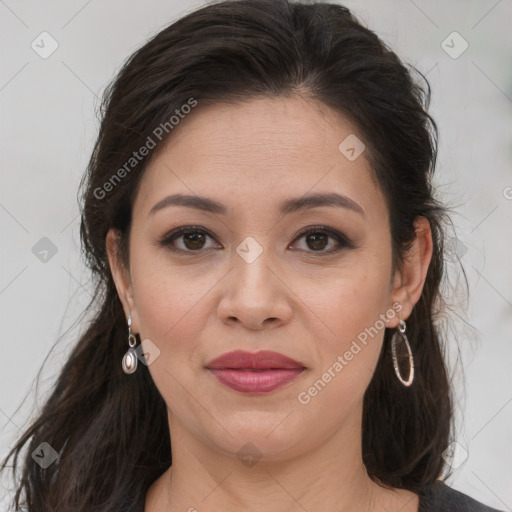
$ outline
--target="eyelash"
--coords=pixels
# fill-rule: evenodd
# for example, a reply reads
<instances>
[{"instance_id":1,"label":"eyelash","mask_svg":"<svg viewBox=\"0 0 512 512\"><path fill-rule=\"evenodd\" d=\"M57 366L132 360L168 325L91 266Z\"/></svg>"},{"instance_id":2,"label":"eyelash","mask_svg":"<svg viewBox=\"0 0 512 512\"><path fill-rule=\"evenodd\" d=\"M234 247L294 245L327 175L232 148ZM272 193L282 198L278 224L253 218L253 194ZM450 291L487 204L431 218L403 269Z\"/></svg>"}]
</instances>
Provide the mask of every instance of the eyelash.
<instances>
[{"instance_id":1,"label":"eyelash","mask_svg":"<svg viewBox=\"0 0 512 512\"><path fill-rule=\"evenodd\" d=\"M319 233L326 234L338 243L338 247L327 251L323 250L313 251L315 250L307 250L306 252L321 256L336 253L345 248L354 248L353 244L346 236L339 232L330 228L323 226L311 226L301 231L295 238L294 242L307 235L313 233L317 234ZM159 241L158 245L165 247L174 252L196 254L203 253L209 249L188 250L175 248L171 246L175 240L188 233L202 233L215 240L214 236L210 234L208 230L199 226L185 226L175 229L166 235L163 239Z\"/></svg>"}]
</instances>

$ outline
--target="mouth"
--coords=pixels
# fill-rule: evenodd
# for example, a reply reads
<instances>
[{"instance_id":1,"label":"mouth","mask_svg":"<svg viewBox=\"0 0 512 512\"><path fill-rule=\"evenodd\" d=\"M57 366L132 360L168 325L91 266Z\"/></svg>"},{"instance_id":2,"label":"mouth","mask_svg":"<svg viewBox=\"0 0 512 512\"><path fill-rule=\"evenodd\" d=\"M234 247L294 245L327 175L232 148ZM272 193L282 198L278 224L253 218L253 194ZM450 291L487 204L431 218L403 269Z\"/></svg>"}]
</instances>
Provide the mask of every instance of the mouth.
<instances>
[{"instance_id":1,"label":"mouth","mask_svg":"<svg viewBox=\"0 0 512 512\"><path fill-rule=\"evenodd\" d=\"M277 352L263 351L253 353L242 351L236 351L224 354L213 360L205 366L217 379L222 384L238 392L259 394L274 391L294 381L306 368L303 364Z\"/></svg>"}]
</instances>

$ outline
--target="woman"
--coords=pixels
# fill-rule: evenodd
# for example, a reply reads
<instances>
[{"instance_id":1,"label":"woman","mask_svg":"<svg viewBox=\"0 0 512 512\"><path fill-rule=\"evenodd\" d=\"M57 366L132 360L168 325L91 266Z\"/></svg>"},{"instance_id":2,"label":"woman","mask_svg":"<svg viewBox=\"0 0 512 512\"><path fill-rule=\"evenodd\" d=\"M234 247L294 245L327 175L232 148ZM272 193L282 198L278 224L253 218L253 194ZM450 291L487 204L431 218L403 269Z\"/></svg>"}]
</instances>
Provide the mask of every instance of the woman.
<instances>
[{"instance_id":1,"label":"woman","mask_svg":"<svg viewBox=\"0 0 512 512\"><path fill-rule=\"evenodd\" d=\"M163 30L130 58L106 94L101 130L83 184L82 243L97 284L96 315L69 358L41 414L7 457L16 456L29 442L14 505L33 511L193 511L236 510L487 511L492 510L442 483L451 436L451 397L435 315L442 304L439 287L443 272L443 207L433 197L431 182L436 156L436 128L427 111L429 88L422 89L396 55L341 6L322 3L306 5L262 0L220 3L200 9Z\"/></svg>"}]
</instances>

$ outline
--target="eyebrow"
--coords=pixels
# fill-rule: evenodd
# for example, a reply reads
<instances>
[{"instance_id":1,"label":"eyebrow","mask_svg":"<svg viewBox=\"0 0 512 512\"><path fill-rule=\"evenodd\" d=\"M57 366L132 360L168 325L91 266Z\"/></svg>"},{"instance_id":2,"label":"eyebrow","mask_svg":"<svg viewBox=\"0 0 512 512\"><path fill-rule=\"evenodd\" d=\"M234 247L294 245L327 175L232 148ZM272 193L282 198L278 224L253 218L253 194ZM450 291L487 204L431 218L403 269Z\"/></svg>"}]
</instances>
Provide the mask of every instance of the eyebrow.
<instances>
[{"instance_id":1,"label":"eyebrow","mask_svg":"<svg viewBox=\"0 0 512 512\"><path fill-rule=\"evenodd\" d=\"M281 203L279 210L280 214L283 215L318 207L339 207L344 208L365 216L363 208L349 197L335 193L316 193L303 196L298 198L290 198ZM161 210L170 206L182 206L197 209L203 211L221 215L228 215L228 210L225 205L212 199L203 196L180 194L173 194L166 197L156 203L150 210L149 215L152 215Z\"/></svg>"}]
</instances>

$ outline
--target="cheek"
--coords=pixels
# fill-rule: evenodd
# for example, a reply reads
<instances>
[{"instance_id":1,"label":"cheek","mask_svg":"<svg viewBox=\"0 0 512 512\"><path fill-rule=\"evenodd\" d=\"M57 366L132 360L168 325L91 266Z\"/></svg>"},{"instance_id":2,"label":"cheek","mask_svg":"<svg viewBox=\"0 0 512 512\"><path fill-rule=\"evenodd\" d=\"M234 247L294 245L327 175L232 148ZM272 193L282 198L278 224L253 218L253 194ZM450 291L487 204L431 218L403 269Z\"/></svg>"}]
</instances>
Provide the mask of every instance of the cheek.
<instances>
[{"instance_id":1,"label":"cheek","mask_svg":"<svg viewBox=\"0 0 512 512\"><path fill-rule=\"evenodd\" d=\"M140 324L140 335L157 343L163 351L170 345L179 350L181 345L189 345L186 338L196 335L200 332L201 328L200 322L194 321L200 313L201 307L201 299L206 292L202 288L202 283L191 282L185 283L175 276L152 274L146 280L142 281L143 273L139 273L139 282L134 283L135 304Z\"/></svg>"},{"instance_id":2,"label":"cheek","mask_svg":"<svg viewBox=\"0 0 512 512\"><path fill-rule=\"evenodd\" d=\"M205 328L207 320L212 314L209 298L216 285L221 281L223 274L222 269L208 268L198 274L198 266L184 266L171 265L164 251L148 252L135 250L132 259L132 279L135 305L139 322L141 340L148 338L157 345L163 355L167 365L174 367L186 359L187 367L191 367L191 362L204 363L201 359L198 343ZM185 369L181 363L180 372Z\"/></svg>"},{"instance_id":3,"label":"cheek","mask_svg":"<svg viewBox=\"0 0 512 512\"><path fill-rule=\"evenodd\" d=\"M362 402L364 394L371 380L380 355L384 332L383 321L378 318L384 311L377 302L373 304L368 303L369 308L362 311L360 307L353 307L351 301L345 302L341 296L339 304L342 309L336 316L333 312L331 319L331 327L335 331L335 335L323 339L319 348L317 364L298 392L297 401L304 406L308 406L304 412L318 418L330 418L329 422L336 426L357 404Z\"/></svg>"},{"instance_id":4,"label":"cheek","mask_svg":"<svg viewBox=\"0 0 512 512\"><path fill-rule=\"evenodd\" d=\"M199 279L179 269L172 269L155 261L151 264L148 257L141 256L138 266L134 257L132 269L134 298L140 325L140 339L150 339L159 350L158 356L148 368L153 380L163 397L170 411L183 419L190 416L190 411L196 410L197 404L194 399L197 376L204 363L199 342L205 327L206 304L207 293L214 285L214 280L206 277ZM190 422L189 429L195 429L194 422Z\"/></svg>"},{"instance_id":5,"label":"cheek","mask_svg":"<svg viewBox=\"0 0 512 512\"><path fill-rule=\"evenodd\" d=\"M350 272L346 270L338 273L337 277L325 282L322 293L310 297L307 303L308 307L321 321L316 323L323 334L317 337L317 370L311 378L337 382L330 387L349 390L357 396L361 395L368 384L375 368L380 353L385 327L385 319L392 319L396 313L389 305L389 274L387 258L362 258L351 267ZM334 373L338 379L332 379ZM324 373L330 371L330 376Z\"/></svg>"},{"instance_id":6,"label":"cheek","mask_svg":"<svg viewBox=\"0 0 512 512\"><path fill-rule=\"evenodd\" d=\"M316 294L310 297L309 302L312 310L325 320L325 324L331 328L332 339L346 340L355 338L366 329L374 326L381 315L386 313L389 301L389 286L391 275L388 268L387 261L380 261L376 258L367 258L363 256L359 258L354 258L355 263L348 268L344 268L335 273L333 278L326 280ZM382 329L381 321L376 327Z\"/></svg>"}]
</instances>

